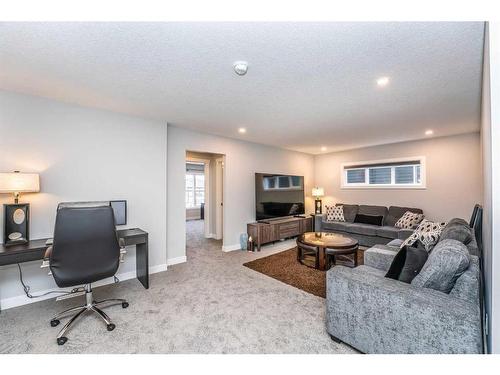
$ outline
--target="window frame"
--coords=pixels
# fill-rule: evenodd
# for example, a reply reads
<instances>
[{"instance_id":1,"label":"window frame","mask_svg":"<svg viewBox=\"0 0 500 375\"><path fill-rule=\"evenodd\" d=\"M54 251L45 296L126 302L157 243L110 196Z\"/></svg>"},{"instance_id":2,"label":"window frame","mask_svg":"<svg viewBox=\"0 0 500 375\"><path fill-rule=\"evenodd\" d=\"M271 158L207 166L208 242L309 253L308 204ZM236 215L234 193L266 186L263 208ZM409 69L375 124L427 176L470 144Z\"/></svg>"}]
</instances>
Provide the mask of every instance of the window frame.
<instances>
[{"instance_id":1,"label":"window frame","mask_svg":"<svg viewBox=\"0 0 500 375\"><path fill-rule=\"evenodd\" d=\"M203 175L205 178L205 174L202 172L186 172L185 177L186 179L188 175L192 175L193 177L193 198L194 206L189 206L187 200L185 202L186 209L199 209L201 206L201 202L197 204L196 193L197 188L196 179L196 175ZM203 185L204 198L203 202L204 204L205 198L205 182L204 180ZM185 195L188 191L188 188L186 182L185 185Z\"/></svg>"},{"instance_id":2,"label":"window frame","mask_svg":"<svg viewBox=\"0 0 500 375\"><path fill-rule=\"evenodd\" d=\"M414 157L410 157L387 159L380 160L364 161L341 163L340 170L340 180L341 189L426 189L426 165L424 156L418 156ZM395 167L410 166L411 165L415 166L420 165L420 183L400 184L395 183ZM369 168L383 168L391 167L391 184L369 184ZM364 169L365 171L365 183L347 183L347 170ZM415 162L416 160L420 164L403 164L406 162ZM416 177L416 171L414 168L414 180ZM392 163L396 165L389 165Z\"/></svg>"}]
</instances>

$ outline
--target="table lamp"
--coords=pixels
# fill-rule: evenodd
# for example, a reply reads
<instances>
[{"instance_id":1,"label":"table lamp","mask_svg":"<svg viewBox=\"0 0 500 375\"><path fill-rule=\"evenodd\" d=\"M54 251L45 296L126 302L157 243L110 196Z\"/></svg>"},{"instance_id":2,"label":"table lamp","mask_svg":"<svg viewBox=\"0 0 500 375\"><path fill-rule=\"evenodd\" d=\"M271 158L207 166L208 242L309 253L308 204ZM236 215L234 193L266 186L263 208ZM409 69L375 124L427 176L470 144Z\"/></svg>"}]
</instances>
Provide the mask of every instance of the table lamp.
<instances>
[{"instance_id":1,"label":"table lamp","mask_svg":"<svg viewBox=\"0 0 500 375\"><path fill-rule=\"evenodd\" d=\"M314 187L312 190L312 196L315 197L315 214L321 214L322 212L322 202L320 198L324 196L324 189L321 187Z\"/></svg>"},{"instance_id":2,"label":"table lamp","mask_svg":"<svg viewBox=\"0 0 500 375\"><path fill-rule=\"evenodd\" d=\"M21 193L32 192L40 192L39 175L35 173L22 173L16 171L8 173L0 173L0 193L12 193L14 196L14 204L4 204L4 234L3 241L5 246L10 246L29 242L29 203L19 203L19 198Z\"/></svg>"}]
</instances>

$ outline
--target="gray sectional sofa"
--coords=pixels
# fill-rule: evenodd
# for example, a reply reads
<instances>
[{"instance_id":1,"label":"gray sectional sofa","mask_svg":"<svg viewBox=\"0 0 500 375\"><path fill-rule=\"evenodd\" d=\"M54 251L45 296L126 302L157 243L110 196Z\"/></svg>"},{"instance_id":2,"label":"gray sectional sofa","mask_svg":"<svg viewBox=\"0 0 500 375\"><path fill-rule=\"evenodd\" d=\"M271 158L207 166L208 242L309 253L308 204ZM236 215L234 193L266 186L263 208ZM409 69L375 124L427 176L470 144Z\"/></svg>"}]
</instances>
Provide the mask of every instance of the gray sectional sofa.
<instances>
[{"instance_id":1,"label":"gray sectional sofa","mask_svg":"<svg viewBox=\"0 0 500 375\"><path fill-rule=\"evenodd\" d=\"M451 286L451 291L446 293L428 285L422 286L414 278L411 284L384 277L394 257L398 251L401 240L394 240L387 245L377 245L365 251L364 258L365 264L356 268L336 266L327 271L326 329L335 340L344 342L365 353L482 353L482 333L481 329L479 252L473 230L461 219L452 219L444 229L437 244L431 252L424 267L430 262L433 267L432 271L440 277L440 266L444 269L457 263L460 259L457 250L461 248L462 254L468 262L465 270Z\"/></svg>"},{"instance_id":2,"label":"gray sectional sofa","mask_svg":"<svg viewBox=\"0 0 500 375\"><path fill-rule=\"evenodd\" d=\"M315 216L315 231L333 232L347 235L358 240L360 246L372 246L378 244L386 244L395 239L406 239L414 230L401 229L394 226L397 221L403 216L406 211L422 214L422 210L418 208L391 206L388 208L384 206L366 205L354 205L337 203L336 206L343 205L345 222L330 222L326 220L326 214ZM369 224L353 223L357 214L383 216L382 226L378 226Z\"/></svg>"}]
</instances>

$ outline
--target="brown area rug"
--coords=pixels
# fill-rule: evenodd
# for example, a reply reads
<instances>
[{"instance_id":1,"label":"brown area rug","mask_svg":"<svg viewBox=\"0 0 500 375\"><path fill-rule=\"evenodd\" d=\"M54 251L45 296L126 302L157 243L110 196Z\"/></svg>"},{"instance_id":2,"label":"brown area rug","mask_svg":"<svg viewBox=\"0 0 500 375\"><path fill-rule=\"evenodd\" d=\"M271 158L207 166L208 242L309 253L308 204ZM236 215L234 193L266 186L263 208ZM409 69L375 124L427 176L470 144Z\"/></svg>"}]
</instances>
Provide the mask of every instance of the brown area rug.
<instances>
[{"instance_id":1,"label":"brown area rug","mask_svg":"<svg viewBox=\"0 0 500 375\"><path fill-rule=\"evenodd\" d=\"M322 271L303 265L297 261L297 248L284 251L243 264L244 266L273 278L287 284L317 296L326 298L326 272ZM358 249L358 264L363 264L363 251Z\"/></svg>"}]
</instances>

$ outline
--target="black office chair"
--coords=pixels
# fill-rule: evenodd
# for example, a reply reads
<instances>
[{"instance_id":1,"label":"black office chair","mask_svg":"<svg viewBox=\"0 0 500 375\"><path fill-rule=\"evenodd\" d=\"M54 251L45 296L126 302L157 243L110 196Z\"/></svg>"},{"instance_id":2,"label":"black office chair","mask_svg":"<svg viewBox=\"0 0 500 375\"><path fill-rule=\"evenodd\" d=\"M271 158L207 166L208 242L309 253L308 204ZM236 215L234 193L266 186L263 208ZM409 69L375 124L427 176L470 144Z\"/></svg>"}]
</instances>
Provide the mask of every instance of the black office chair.
<instances>
[{"instance_id":1,"label":"black office chair","mask_svg":"<svg viewBox=\"0 0 500 375\"><path fill-rule=\"evenodd\" d=\"M56 338L59 345L64 345L68 339L65 334L85 312L93 312L100 316L106 324L108 331L112 331L116 326L100 308L120 304L124 308L128 307L128 302L124 299L109 299L98 302L93 300L91 283L114 276L118 268L122 254L121 248L116 234L113 211L109 203L77 203L73 204L60 204L58 208L54 233L53 245L47 249L46 256L49 260L49 266L57 286L61 288L84 285L86 304L66 310L53 317L50 322L52 328L60 324L59 319L71 313L76 312L61 330Z\"/></svg>"}]
</instances>

